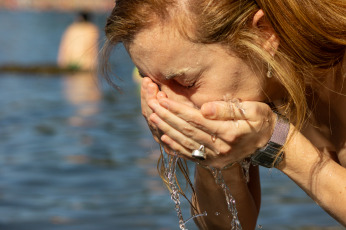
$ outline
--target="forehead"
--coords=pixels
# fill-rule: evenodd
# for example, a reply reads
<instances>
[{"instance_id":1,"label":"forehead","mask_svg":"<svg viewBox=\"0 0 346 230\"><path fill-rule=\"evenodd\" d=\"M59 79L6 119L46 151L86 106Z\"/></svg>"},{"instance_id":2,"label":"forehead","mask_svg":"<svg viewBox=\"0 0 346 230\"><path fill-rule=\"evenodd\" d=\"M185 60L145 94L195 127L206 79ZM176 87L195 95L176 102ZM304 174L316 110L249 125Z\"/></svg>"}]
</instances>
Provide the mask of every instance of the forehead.
<instances>
[{"instance_id":1,"label":"forehead","mask_svg":"<svg viewBox=\"0 0 346 230\"><path fill-rule=\"evenodd\" d=\"M203 45L194 43L190 41L185 37L180 34L179 30L175 26L167 24L156 24L156 25L142 31L137 34L132 42L127 46L131 57L136 65L141 68L152 69L160 69L161 72L167 72L164 74L169 74L169 72L176 72L180 69L195 67L203 57L204 53Z\"/></svg>"}]
</instances>

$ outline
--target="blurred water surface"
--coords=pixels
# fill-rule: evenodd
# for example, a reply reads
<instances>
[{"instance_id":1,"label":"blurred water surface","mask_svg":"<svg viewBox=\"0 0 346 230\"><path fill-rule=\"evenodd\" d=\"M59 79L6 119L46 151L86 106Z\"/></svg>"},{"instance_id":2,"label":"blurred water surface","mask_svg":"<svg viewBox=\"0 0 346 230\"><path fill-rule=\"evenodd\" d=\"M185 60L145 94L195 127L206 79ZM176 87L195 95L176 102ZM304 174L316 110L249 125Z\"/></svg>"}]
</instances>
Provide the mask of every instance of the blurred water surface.
<instances>
[{"instance_id":1,"label":"blurred water surface","mask_svg":"<svg viewBox=\"0 0 346 230\"><path fill-rule=\"evenodd\" d=\"M156 163L159 152L158 147L153 141L140 112L140 106L137 87L132 81L130 76L133 65L123 48L119 47L112 59L116 74L122 77L123 81L117 81L123 90L122 94L116 92L104 83L96 87L95 75L81 74L72 76L64 75L26 75L2 73L0 77L0 230L43 230L50 229L97 230L124 229L161 230L178 229L178 223L172 202L156 171ZM50 64L55 62L61 35L66 27L73 21L74 13L42 12L18 12L0 11L0 64L11 63L26 65ZM293 183L287 177L275 170L271 171L261 169L263 194L261 214L258 223L264 229L342 229L339 225L314 203ZM106 15L96 15L94 21L102 30ZM188 205L184 204L182 209L188 218ZM187 228L196 229L191 221Z\"/></svg>"}]
</instances>

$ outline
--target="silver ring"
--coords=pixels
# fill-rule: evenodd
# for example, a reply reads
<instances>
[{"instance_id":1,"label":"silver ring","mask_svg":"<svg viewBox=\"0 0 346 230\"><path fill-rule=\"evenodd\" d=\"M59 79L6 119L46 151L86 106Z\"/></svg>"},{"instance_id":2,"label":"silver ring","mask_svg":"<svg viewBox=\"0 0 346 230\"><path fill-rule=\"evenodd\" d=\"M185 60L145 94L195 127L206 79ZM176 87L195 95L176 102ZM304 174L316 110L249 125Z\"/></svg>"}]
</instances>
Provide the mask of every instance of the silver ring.
<instances>
[{"instance_id":1,"label":"silver ring","mask_svg":"<svg viewBox=\"0 0 346 230\"><path fill-rule=\"evenodd\" d=\"M198 150L194 150L192 153L192 157L193 157L200 160L205 160L206 158L205 148L204 145L201 145Z\"/></svg>"}]
</instances>

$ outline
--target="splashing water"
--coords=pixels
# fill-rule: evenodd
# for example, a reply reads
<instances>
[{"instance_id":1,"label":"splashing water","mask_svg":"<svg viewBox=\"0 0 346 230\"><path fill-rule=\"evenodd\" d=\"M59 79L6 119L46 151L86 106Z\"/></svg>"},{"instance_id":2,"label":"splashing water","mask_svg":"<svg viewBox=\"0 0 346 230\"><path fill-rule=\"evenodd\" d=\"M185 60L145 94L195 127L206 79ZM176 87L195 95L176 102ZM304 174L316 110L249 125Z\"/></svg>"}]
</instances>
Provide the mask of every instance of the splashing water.
<instances>
[{"instance_id":1,"label":"splashing water","mask_svg":"<svg viewBox=\"0 0 346 230\"><path fill-rule=\"evenodd\" d=\"M176 167L178 159L179 159L177 155L175 155L169 159L171 160L166 168L166 177L168 178L169 186L171 190L171 199L174 201L175 205L175 209L177 213L177 215L179 219L179 226L181 230L187 230L185 227L185 223L183 217L180 205L180 198L178 190L175 184Z\"/></svg>"},{"instance_id":2,"label":"splashing water","mask_svg":"<svg viewBox=\"0 0 346 230\"><path fill-rule=\"evenodd\" d=\"M211 168L212 173L215 179L215 182L223 189L227 203L228 209L232 215L231 225L231 229L234 230L242 230L239 219L238 218L238 212L236 208L236 203L234 197L232 196L229 188L224 181L221 170L215 169L216 168Z\"/></svg>"},{"instance_id":3,"label":"splashing water","mask_svg":"<svg viewBox=\"0 0 346 230\"><path fill-rule=\"evenodd\" d=\"M248 159L243 159L241 162L241 164L243 171L246 182L247 183L249 183L250 178L249 173L249 169L251 165L251 160L250 158Z\"/></svg>"},{"instance_id":4,"label":"splashing water","mask_svg":"<svg viewBox=\"0 0 346 230\"><path fill-rule=\"evenodd\" d=\"M175 209L177 213L179 220L179 228L182 230L188 230L185 225L189 220L202 216L207 216L206 212L199 214L195 215L184 221L183 215L181 209L181 205L179 191L175 181L176 175L176 169L179 158L177 154L176 154L169 159L169 163L165 164L165 175L168 180L168 185L170 189L171 194L171 198L175 204ZM223 178L222 170L211 167L206 168L210 169L217 185L218 185L223 189L227 204L228 209L232 216L231 225L231 230L242 230L242 228L238 216L238 212L236 208L236 202L230 191L229 187L226 184ZM244 175L246 182L249 182L249 170L251 163L251 159L245 159L238 163L240 163L243 169ZM220 213L216 211L215 215L220 215ZM262 229L262 226L259 225L259 229Z\"/></svg>"},{"instance_id":5,"label":"splashing water","mask_svg":"<svg viewBox=\"0 0 346 230\"><path fill-rule=\"evenodd\" d=\"M243 107L241 100L237 98L232 98L231 95L227 94L223 96L224 101L228 102L228 104L230 111L231 117L235 117L236 112L235 109L236 107L244 117L245 113L245 109ZM238 120L236 119L234 119L235 125L237 129L239 126Z\"/></svg>"},{"instance_id":6,"label":"splashing water","mask_svg":"<svg viewBox=\"0 0 346 230\"><path fill-rule=\"evenodd\" d=\"M185 221L185 224L191 220L195 218L203 216L207 216L207 212L206 211L201 214L197 214L191 217Z\"/></svg>"},{"instance_id":7,"label":"splashing water","mask_svg":"<svg viewBox=\"0 0 346 230\"><path fill-rule=\"evenodd\" d=\"M178 157L176 153L172 158L171 156L169 163L166 165L165 170L165 176L167 177L168 181L168 185L170 189L171 193L171 199L174 201L175 205L175 209L177 213L177 215L179 219L179 228L182 230L189 230L185 227L186 223L192 219L202 216L207 216L207 214L205 211L204 213L195 215L184 221L183 215L181 210L180 201L179 191L175 183L176 173L176 168L179 157Z\"/></svg>"}]
</instances>

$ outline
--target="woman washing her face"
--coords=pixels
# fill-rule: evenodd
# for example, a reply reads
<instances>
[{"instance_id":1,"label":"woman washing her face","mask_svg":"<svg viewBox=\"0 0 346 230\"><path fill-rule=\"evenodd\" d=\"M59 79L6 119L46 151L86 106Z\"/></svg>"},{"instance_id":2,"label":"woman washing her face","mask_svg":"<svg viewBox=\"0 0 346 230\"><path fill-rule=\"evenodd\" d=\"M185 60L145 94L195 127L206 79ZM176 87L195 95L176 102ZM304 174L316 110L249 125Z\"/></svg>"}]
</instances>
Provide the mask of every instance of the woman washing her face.
<instances>
[{"instance_id":1,"label":"woman washing her face","mask_svg":"<svg viewBox=\"0 0 346 230\"><path fill-rule=\"evenodd\" d=\"M237 162L250 157L255 165L277 168L286 174L335 219L346 226L346 75L345 47L346 43L346 4L344 0L308 0L303 2L299 0L256 0L117 0L116 5L107 23L106 30L108 41L106 50L120 42L124 44L143 79L141 92L142 110L156 141L162 144L167 152L204 165L222 169L224 178L237 202L238 215L243 229L255 229L260 206L260 187L258 166L250 166L250 182L245 182L242 168ZM221 214L197 218L196 223L202 229L231 229L223 191L217 187L210 171L198 164L195 174L195 205L200 213L204 211Z\"/></svg>"}]
</instances>

